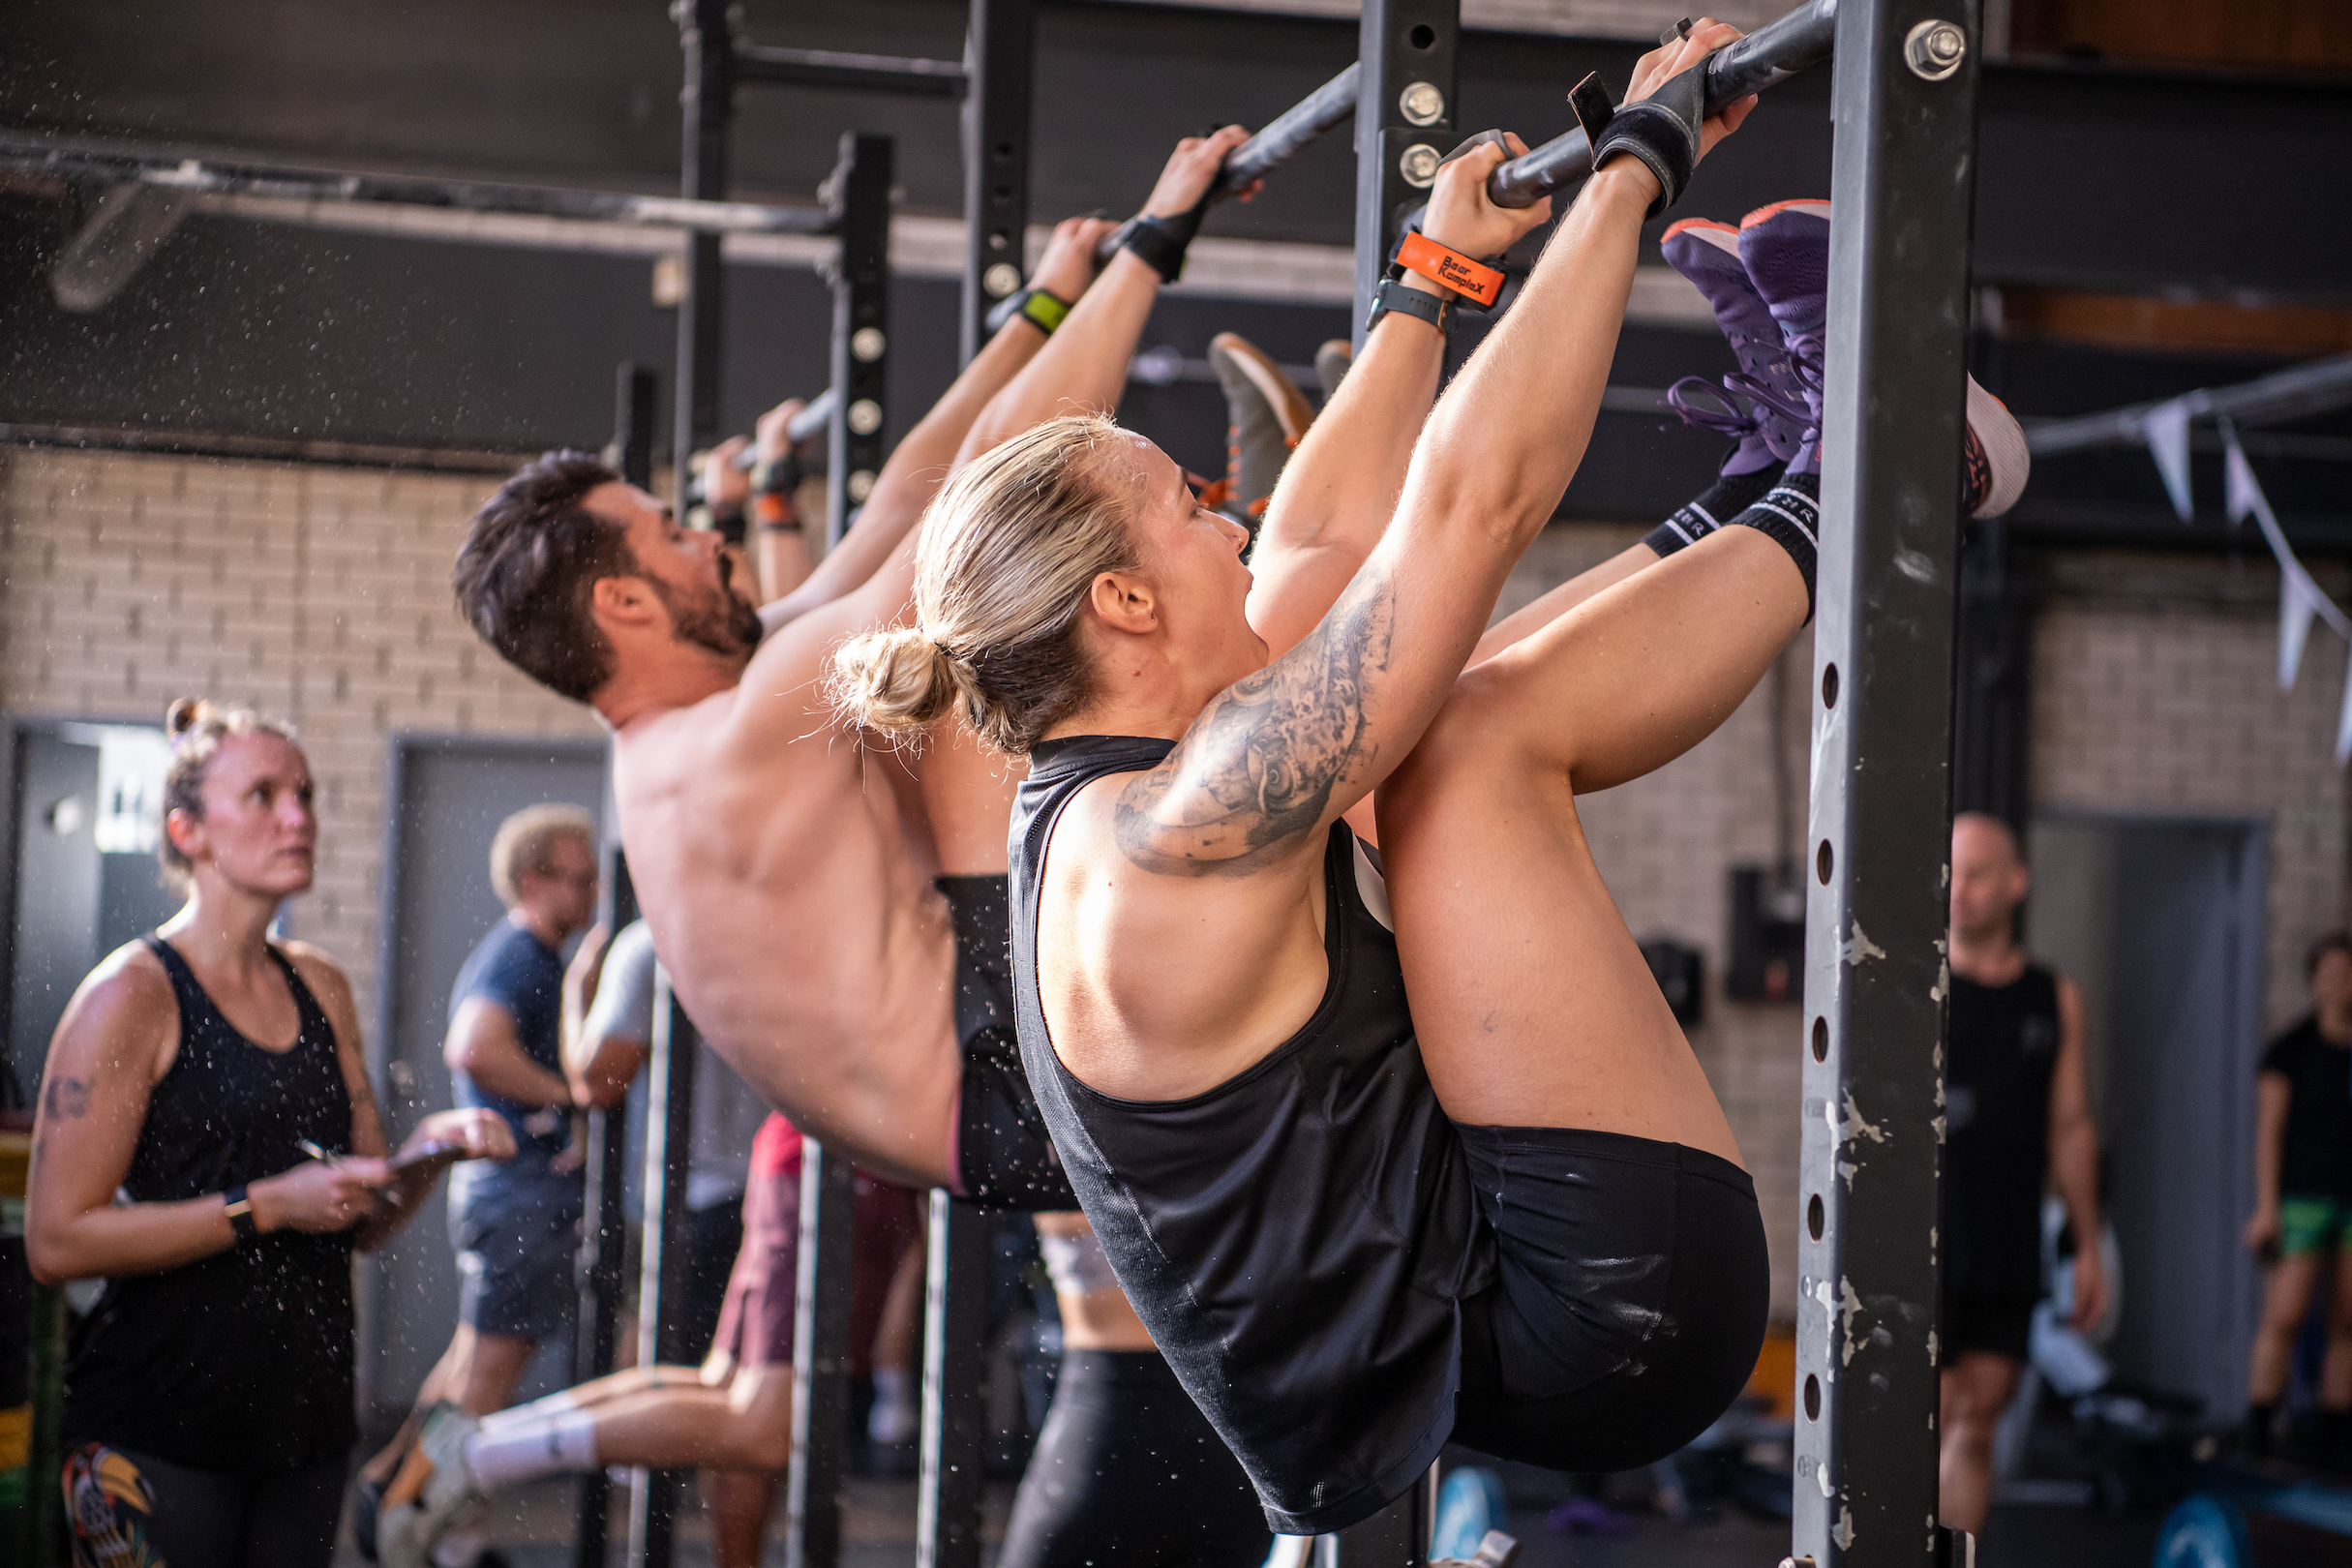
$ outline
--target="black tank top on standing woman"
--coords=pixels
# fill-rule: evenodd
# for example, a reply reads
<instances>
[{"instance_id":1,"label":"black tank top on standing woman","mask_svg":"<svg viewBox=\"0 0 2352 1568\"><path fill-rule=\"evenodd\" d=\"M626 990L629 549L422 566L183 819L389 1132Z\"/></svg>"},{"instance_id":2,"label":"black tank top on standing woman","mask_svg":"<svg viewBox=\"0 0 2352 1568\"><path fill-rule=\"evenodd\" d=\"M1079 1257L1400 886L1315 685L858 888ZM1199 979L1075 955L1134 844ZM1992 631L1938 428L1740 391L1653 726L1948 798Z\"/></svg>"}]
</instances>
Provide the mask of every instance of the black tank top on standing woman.
<instances>
[{"instance_id":1,"label":"black tank top on standing woman","mask_svg":"<svg viewBox=\"0 0 2352 1568\"><path fill-rule=\"evenodd\" d=\"M245 1471L303 1468L337 1457L355 1443L351 1235L278 1230L185 1266L111 1280L76 1337L67 1371L64 1428L69 1445L98 1440L202 1470ZM295 1043L283 1053L255 1045L223 1016L183 958L160 936L143 939L170 978L179 1012L179 1045L171 1066L154 1089L123 1190L134 1202L186 1201L256 1182L303 1162L302 1138L340 1154L350 1150L351 1107L329 1020L286 955L271 949L289 984L301 1022Z\"/></svg>"},{"instance_id":2,"label":"black tank top on standing woman","mask_svg":"<svg viewBox=\"0 0 2352 1568\"><path fill-rule=\"evenodd\" d=\"M1344 824L1334 824L1325 850L1327 990L1300 1032L1227 1082L1186 1100L1143 1103L1096 1093L1063 1069L1048 1038L1037 980L1040 881L1060 811L1094 779L1153 767L1173 748L1167 739L1083 736L1038 745L1014 808L1010 842L1013 970L1018 1035L1027 1073L1070 1180L1130 1299L1183 1385L1250 1474L1274 1530L1310 1535L1339 1529L1368 1517L1426 1471L1454 1427L1461 1342L1459 1300L1493 1282L1493 1236L1477 1222L1461 1142L1431 1089L1412 1026L1396 942L1384 919L1386 889ZM1156 965L1182 965L1184 953L1152 954Z\"/></svg>"}]
</instances>

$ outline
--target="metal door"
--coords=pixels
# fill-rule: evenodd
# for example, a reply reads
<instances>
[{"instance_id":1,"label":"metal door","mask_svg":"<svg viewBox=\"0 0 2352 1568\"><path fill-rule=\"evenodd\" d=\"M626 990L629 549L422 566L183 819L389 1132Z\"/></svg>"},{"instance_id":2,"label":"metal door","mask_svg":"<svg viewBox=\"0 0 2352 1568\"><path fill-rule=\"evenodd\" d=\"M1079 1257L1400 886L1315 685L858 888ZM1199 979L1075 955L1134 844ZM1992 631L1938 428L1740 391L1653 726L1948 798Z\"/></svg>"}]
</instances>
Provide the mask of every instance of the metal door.
<instances>
[{"instance_id":1,"label":"metal door","mask_svg":"<svg viewBox=\"0 0 2352 1568\"><path fill-rule=\"evenodd\" d=\"M2036 887L2028 918L2033 948L2072 976L2085 994L2089 1061L2109 1179L2108 1206L2123 1259L2124 1311L2109 1353L2120 1375L2200 1398L2213 1417L2231 1418L2243 1410L2245 1364L2257 1297L2256 1271L2239 1237L2252 1206L2253 1078L2261 1051L2268 830L2261 823L2064 815L2037 820L2032 839Z\"/></svg>"},{"instance_id":2,"label":"metal door","mask_svg":"<svg viewBox=\"0 0 2352 1568\"><path fill-rule=\"evenodd\" d=\"M94 837L100 765L99 746L70 742L50 729L25 727L15 736L14 945L11 969L10 1065L26 1095L34 1096L49 1040L74 990L97 961L103 861Z\"/></svg>"},{"instance_id":3,"label":"metal door","mask_svg":"<svg viewBox=\"0 0 2352 1568\"><path fill-rule=\"evenodd\" d=\"M420 1117L451 1104L449 1078L440 1055L450 991L465 958L504 913L489 882L488 852L498 824L516 810L544 801L580 804L604 819L606 745L596 740L516 740L476 737L398 736L391 741L378 1017L372 1062L386 1099L387 1131L396 1142ZM405 1231L374 1258L362 1281L360 1402L364 1418L397 1418L445 1346L455 1326L458 1289L442 1197L437 1193Z\"/></svg>"}]
</instances>

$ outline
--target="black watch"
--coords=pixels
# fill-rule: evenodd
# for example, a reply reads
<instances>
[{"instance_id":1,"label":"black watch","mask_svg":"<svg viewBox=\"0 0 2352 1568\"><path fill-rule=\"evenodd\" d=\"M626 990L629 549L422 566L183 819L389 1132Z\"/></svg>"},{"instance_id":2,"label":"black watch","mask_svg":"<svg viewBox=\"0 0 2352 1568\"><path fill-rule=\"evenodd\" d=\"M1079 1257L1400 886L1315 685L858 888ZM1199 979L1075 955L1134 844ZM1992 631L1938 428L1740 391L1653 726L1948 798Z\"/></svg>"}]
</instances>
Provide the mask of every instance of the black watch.
<instances>
[{"instance_id":1,"label":"black watch","mask_svg":"<svg viewBox=\"0 0 2352 1568\"><path fill-rule=\"evenodd\" d=\"M257 1237L258 1233L246 1185L239 1185L225 1193L226 1213L230 1222L235 1245L240 1247Z\"/></svg>"},{"instance_id":2,"label":"black watch","mask_svg":"<svg viewBox=\"0 0 2352 1568\"><path fill-rule=\"evenodd\" d=\"M1366 323L1367 336L1391 312L1407 315L1426 321L1443 334L1448 333L1453 316L1454 298L1450 295L1434 294L1409 286L1399 277L1384 277L1375 287L1372 307Z\"/></svg>"}]
</instances>

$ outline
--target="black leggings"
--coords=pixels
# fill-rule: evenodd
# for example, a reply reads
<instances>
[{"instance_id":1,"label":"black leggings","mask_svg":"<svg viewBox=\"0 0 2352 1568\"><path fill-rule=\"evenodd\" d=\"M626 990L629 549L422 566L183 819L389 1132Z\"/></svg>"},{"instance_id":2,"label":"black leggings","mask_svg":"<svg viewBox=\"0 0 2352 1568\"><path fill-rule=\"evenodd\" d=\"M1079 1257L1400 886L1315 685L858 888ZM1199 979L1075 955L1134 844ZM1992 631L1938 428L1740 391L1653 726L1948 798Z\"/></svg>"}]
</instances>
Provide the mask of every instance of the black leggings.
<instances>
[{"instance_id":1,"label":"black leggings","mask_svg":"<svg viewBox=\"0 0 2352 1568\"><path fill-rule=\"evenodd\" d=\"M326 1568L333 1557L348 1456L291 1471L236 1472L195 1469L130 1450L90 1443L72 1450L65 1461L64 1492L75 1568L113 1568L114 1564L156 1562L174 1568Z\"/></svg>"},{"instance_id":2,"label":"black leggings","mask_svg":"<svg viewBox=\"0 0 2352 1568\"><path fill-rule=\"evenodd\" d=\"M1250 1568L1263 1559L1272 1543L1262 1510L1245 1473L1157 1351L1126 1352L1072 1350L1065 1353L1048 1416L1016 1495L997 1568L1084 1568L1088 1564L1151 1565L1155 1568Z\"/></svg>"}]
</instances>

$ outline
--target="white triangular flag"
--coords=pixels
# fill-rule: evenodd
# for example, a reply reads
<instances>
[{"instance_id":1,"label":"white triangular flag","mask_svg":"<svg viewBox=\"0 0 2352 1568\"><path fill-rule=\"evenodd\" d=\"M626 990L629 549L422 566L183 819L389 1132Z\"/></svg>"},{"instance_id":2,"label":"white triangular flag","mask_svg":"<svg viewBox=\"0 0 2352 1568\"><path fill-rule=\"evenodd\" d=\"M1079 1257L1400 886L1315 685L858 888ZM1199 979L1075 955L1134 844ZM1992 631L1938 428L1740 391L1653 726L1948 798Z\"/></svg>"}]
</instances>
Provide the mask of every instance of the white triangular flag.
<instances>
[{"instance_id":1,"label":"white triangular flag","mask_svg":"<svg viewBox=\"0 0 2352 1568\"><path fill-rule=\"evenodd\" d=\"M2318 611L2314 588L2297 563L2281 561L2278 664L2277 680L2281 690L2292 690L2312 622Z\"/></svg>"},{"instance_id":2,"label":"white triangular flag","mask_svg":"<svg viewBox=\"0 0 2352 1568\"><path fill-rule=\"evenodd\" d=\"M2267 501L2246 460L2233 428L2225 422L2222 430L2225 451L2225 511L2230 523L2241 524L2248 517L2268 512Z\"/></svg>"},{"instance_id":3,"label":"white triangular flag","mask_svg":"<svg viewBox=\"0 0 2352 1568\"><path fill-rule=\"evenodd\" d=\"M2177 515L2186 523L2193 517L2193 500L2190 488L2188 439L2189 408L2185 401L2174 400L2150 410L2143 420L2143 435Z\"/></svg>"},{"instance_id":4,"label":"white triangular flag","mask_svg":"<svg viewBox=\"0 0 2352 1568\"><path fill-rule=\"evenodd\" d=\"M2352 761L2352 664L2348 664L2344 694L2340 708L2334 756L2339 767Z\"/></svg>"}]
</instances>

